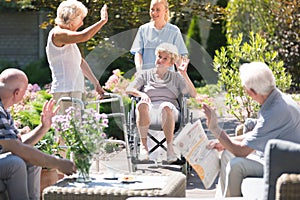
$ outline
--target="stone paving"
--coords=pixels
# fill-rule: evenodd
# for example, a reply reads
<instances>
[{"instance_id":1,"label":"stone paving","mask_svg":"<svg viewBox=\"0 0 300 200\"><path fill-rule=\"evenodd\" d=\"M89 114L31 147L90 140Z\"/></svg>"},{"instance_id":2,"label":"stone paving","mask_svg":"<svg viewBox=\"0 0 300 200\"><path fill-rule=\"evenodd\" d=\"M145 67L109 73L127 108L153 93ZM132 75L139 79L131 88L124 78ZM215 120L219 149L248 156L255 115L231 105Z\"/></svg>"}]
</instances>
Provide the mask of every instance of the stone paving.
<instances>
[{"instance_id":1,"label":"stone paving","mask_svg":"<svg viewBox=\"0 0 300 200\"><path fill-rule=\"evenodd\" d=\"M128 163L125 149L119 153L114 155L109 161L105 161L101 160L98 162L94 162L92 166L92 171L98 173L109 173L116 174L120 173L123 174L129 173ZM191 169L187 175L186 196L191 198L195 197L199 198L204 197L214 197L216 189L215 188L215 183L210 189L205 189L200 179L196 173ZM141 165L138 165L138 169L136 173L170 173L176 171L181 171L181 167L176 165L169 165L157 166L153 164L145 164ZM235 134L235 127L240 123L236 119L228 116L225 118L220 118L219 121L220 126L225 130L228 134L233 135ZM205 123L205 119L202 113L198 111L194 111L194 116L195 114L194 120L200 119L209 139L213 139L213 137L208 131ZM217 183L217 180L214 182Z\"/></svg>"}]
</instances>

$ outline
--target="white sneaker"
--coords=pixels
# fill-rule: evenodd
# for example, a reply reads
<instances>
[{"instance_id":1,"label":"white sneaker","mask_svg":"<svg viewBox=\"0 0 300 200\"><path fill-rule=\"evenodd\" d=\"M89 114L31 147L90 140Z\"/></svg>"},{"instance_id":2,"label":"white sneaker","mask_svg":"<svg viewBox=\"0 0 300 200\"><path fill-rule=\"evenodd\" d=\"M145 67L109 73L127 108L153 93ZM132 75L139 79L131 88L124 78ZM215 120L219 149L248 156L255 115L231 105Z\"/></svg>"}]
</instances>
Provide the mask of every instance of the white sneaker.
<instances>
[{"instance_id":1,"label":"white sneaker","mask_svg":"<svg viewBox=\"0 0 300 200\"><path fill-rule=\"evenodd\" d=\"M170 163L177 161L177 156L172 148L172 150L167 149L167 162Z\"/></svg>"},{"instance_id":2,"label":"white sneaker","mask_svg":"<svg viewBox=\"0 0 300 200\"><path fill-rule=\"evenodd\" d=\"M145 147L142 145L140 147L140 151L139 158L141 161L145 161L149 160L149 154Z\"/></svg>"}]
</instances>

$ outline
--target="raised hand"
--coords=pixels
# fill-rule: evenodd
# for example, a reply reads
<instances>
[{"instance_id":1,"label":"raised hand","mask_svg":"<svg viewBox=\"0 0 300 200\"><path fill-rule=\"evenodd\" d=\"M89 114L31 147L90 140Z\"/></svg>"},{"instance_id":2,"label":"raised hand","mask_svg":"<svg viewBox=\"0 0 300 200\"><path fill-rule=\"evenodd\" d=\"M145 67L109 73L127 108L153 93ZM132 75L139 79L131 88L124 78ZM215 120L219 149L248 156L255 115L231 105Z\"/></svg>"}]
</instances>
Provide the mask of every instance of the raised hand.
<instances>
[{"instance_id":1,"label":"raised hand","mask_svg":"<svg viewBox=\"0 0 300 200\"><path fill-rule=\"evenodd\" d=\"M50 100L45 102L43 106L43 109L41 115L41 123L42 123L44 127L49 127L50 129L52 122L52 116L53 118L56 114L59 108L59 106L57 106L54 110L54 107L56 103L54 99L50 99Z\"/></svg>"},{"instance_id":2,"label":"raised hand","mask_svg":"<svg viewBox=\"0 0 300 200\"><path fill-rule=\"evenodd\" d=\"M107 6L105 3L103 7L102 7L100 12L101 20L105 22L105 24L108 20L108 17Z\"/></svg>"},{"instance_id":3,"label":"raised hand","mask_svg":"<svg viewBox=\"0 0 300 200\"><path fill-rule=\"evenodd\" d=\"M183 57L181 62L180 64L178 63L175 64L178 72L181 73L186 73L187 71L188 65L190 60L188 58L184 57Z\"/></svg>"},{"instance_id":4,"label":"raised hand","mask_svg":"<svg viewBox=\"0 0 300 200\"><path fill-rule=\"evenodd\" d=\"M218 139L219 138L222 131L223 130L219 127L218 122L217 116L215 112L211 107L204 103L203 106L203 112L205 113L207 120L207 124L208 128L213 135Z\"/></svg>"}]
</instances>

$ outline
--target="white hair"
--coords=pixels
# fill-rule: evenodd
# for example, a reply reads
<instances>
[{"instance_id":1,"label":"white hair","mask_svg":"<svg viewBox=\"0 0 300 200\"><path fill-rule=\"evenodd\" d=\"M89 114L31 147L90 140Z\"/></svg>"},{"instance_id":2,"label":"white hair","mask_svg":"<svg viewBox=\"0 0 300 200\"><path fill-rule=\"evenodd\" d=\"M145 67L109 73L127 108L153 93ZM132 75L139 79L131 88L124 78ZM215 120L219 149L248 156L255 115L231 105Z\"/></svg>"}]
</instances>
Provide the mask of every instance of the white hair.
<instances>
[{"instance_id":1,"label":"white hair","mask_svg":"<svg viewBox=\"0 0 300 200\"><path fill-rule=\"evenodd\" d=\"M69 26L71 22L71 21L80 16L86 17L88 11L84 4L76 0L67 0L62 2L61 2L58 8L57 9L57 16L55 20L55 23L58 25L62 25Z\"/></svg>"},{"instance_id":2,"label":"white hair","mask_svg":"<svg viewBox=\"0 0 300 200\"><path fill-rule=\"evenodd\" d=\"M157 56L159 52L165 52L169 54L171 58L171 62L175 62L174 63L179 59L178 50L176 46L170 43L168 43L164 42L166 43L162 43L156 48L155 53L156 57Z\"/></svg>"},{"instance_id":3,"label":"white hair","mask_svg":"<svg viewBox=\"0 0 300 200\"><path fill-rule=\"evenodd\" d=\"M275 78L271 70L265 63L261 62L252 62L250 63L246 63L241 65L240 68L240 77L243 88L244 87L249 90L252 89L257 93L263 95L268 95L276 86Z\"/></svg>"}]
</instances>

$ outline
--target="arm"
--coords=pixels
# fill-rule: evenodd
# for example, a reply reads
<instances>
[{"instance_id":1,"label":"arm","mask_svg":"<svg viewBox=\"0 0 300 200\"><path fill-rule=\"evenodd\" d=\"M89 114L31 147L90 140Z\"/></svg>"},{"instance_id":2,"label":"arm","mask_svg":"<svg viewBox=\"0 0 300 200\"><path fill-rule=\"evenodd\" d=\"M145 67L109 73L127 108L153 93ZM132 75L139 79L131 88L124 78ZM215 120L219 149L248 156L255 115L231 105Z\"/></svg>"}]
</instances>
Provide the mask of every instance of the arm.
<instances>
[{"instance_id":1,"label":"arm","mask_svg":"<svg viewBox=\"0 0 300 200\"><path fill-rule=\"evenodd\" d=\"M24 161L34 165L45 167L58 169L60 171L65 174L70 175L76 172L76 168L73 162L70 161L65 159L60 159L55 157L51 155L46 154L28 145L22 143L21 141L17 140L0 140L0 144L3 148L5 150L11 152L16 155L23 159Z\"/></svg>"},{"instance_id":2,"label":"arm","mask_svg":"<svg viewBox=\"0 0 300 200\"><path fill-rule=\"evenodd\" d=\"M224 148L228 150L236 156L239 157L245 157L247 156L255 150L245 145L242 142L242 138L246 136L240 136L234 139L230 138L227 133L218 126L218 123L216 114L208 105L204 104L203 105L203 109L207 119L207 124L208 128L213 135L217 138Z\"/></svg>"},{"instance_id":3,"label":"arm","mask_svg":"<svg viewBox=\"0 0 300 200\"><path fill-rule=\"evenodd\" d=\"M190 97L195 97L197 93L196 88L195 89L194 85L190 79L187 73L187 68L189 63L189 59L183 59L181 63L178 67L176 63L176 67L178 71L183 77L185 81L189 91L189 94L192 96Z\"/></svg>"},{"instance_id":4,"label":"arm","mask_svg":"<svg viewBox=\"0 0 300 200\"><path fill-rule=\"evenodd\" d=\"M21 136L23 143L33 146L44 136L51 127L52 122L52 118L57 112L59 108L59 106L54 110L53 111L56 102L54 102L56 101L52 99L48 101L43 105L43 109L41 115L41 124L39 125L34 129L28 133Z\"/></svg>"},{"instance_id":5,"label":"arm","mask_svg":"<svg viewBox=\"0 0 300 200\"><path fill-rule=\"evenodd\" d=\"M136 89L132 87L128 87L126 90L126 94L132 95L136 97L141 97L141 100L147 102L149 102L150 104L151 100L147 94Z\"/></svg>"},{"instance_id":6,"label":"arm","mask_svg":"<svg viewBox=\"0 0 300 200\"><path fill-rule=\"evenodd\" d=\"M136 70L138 73L141 69L142 70L143 61L142 56L143 55L137 52L136 54L135 52L134 59L135 64L136 68Z\"/></svg>"},{"instance_id":7,"label":"arm","mask_svg":"<svg viewBox=\"0 0 300 200\"><path fill-rule=\"evenodd\" d=\"M126 94L135 96L136 97L141 97L141 100L148 102L152 102L151 101L148 95L145 93L139 90L139 88L142 88L145 83L146 82L142 81L143 79L141 73L138 72L138 73L133 82L130 83L128 87L127 86L125 93L126 91ZM144 82L144 84L137 84L140 82Z\"/></svg>"},{"instance_id":8,"label":"arm","mask_svg":"<svg viewBox=\"0 0 300 200\"><path fill-rule=\"evenodd\" d=\"M104 5L101 10L101 20L90 26L81 31L73 31L65 29L61 29L53 34L53 38L52 39L54 44L58 46L62 46L66 44L78 43L87 41L88 40L94 36L103 26L103 25L107 23L108 19L107 7L108 6Z\"/></svg>"},{"instance_id":9,"label":"arm","mask_svg":"<svg viewBox=\"0 0 300 200\"><path fill-rule=\"evenodd\" d=\"M84 75L93 83L94 87L98 94L102 96L104 92L104 91L99 82L90 68L88 64L85 59L82 58L82 61L80 66Z\"/></svg>"}]
</instances>

